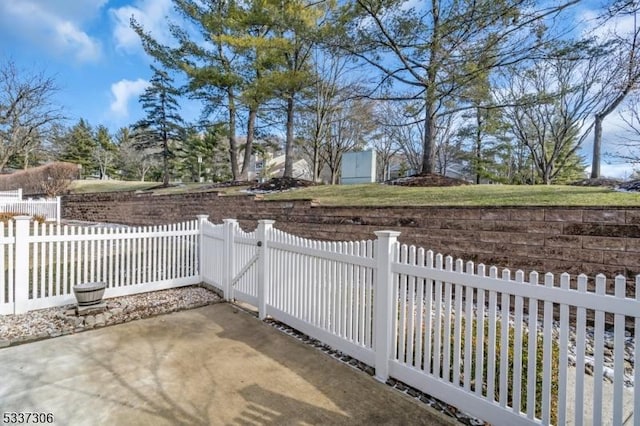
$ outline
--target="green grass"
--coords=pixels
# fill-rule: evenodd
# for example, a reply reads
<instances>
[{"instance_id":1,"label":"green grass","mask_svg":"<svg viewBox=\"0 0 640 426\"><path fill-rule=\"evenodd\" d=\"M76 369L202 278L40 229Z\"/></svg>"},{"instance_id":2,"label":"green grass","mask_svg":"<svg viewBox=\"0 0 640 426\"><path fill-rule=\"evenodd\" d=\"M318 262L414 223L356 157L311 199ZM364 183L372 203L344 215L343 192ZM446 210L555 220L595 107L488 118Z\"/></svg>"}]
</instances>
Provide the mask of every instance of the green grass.
<instances>
[{"instance_id":1,"label":"green grass","mask_svg":"<svg viewBox=\"0 0 640 426\"><path fill-rule=\"evenodd\" d=\"M72 193L85 193L108 192L133 191L138 190L144 190L159 186L161 183L156 182L124 181L112 180L105 181L97 180L74 180L69 188Z\"/></svg>"},{"instance_id":2,"label":"green grass","mask_svg":"<svg viewBox=\"0 0 640 426\"><path fill-rule=\"evenodd\" d=\"M640 193L628 193L616 192L608 188L555 185L551 186L539 185L535 186L515 185L473 185L453 187L405 187L376 184L360 184L356 185L335 186L327 185L305 188L283 193L265 195L266 200L283 200L312 199L318 201L321 205L334 206L636 206L640 206Z\"/></svg>"},{"instance_id":3,"label":"green grass","mask_svg":"<svg viewBox=\"0 0 640 426\"><path fill-rule=\"evenodd\" d=\"M161 188L162 182L156 182L125 181L111 180L105 181L95 180L77 180L72 182L70 189L72 193L80 194L87 193L114 192L120 192L144 190L152 190L154 195L179 194L192 192L211 191L221 192L225 194L231 194L238 193L242 189L246 189L246 186L240 187L218 188L212 188L211 183L195 183L173 184L166 188Z\"/></svg>"}]
</instances>

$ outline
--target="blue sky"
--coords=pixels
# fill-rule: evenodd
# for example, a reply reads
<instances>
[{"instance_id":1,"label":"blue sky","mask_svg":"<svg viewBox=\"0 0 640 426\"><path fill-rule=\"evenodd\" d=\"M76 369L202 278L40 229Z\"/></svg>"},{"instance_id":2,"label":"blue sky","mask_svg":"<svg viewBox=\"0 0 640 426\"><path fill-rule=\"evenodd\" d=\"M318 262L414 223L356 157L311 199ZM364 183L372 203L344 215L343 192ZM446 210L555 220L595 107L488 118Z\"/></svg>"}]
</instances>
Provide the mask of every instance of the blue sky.
<instances>
[{"instance_id":1,"label":"blue sky","mask_svg":"<svg viewBox=\"0 0 640 426\"><path fill-rule=\"evenodd\" d=\"M60 87L57 100L64 108L70 124L83 117L93 125L103 124L113 131L130 124L142 117L142 112L138 104L138 97L143 91L151 74L149 57L144 53L138 37L128 26L132 15L161 42L170 42L170 37L167 30L167 18L175 17L171 0L0 0L0 48L2 59L11 59L22 69L44 72L55 77ZM602 164L603 174L611 176L624 176L631 172L630 166L618 164ZM615 136L621 121L615 112L606 120L604 128L605 141ZM200 110L198 104L183 102L183 118L190 120L197 118ZM586 7L600 4L601 0L582 1L582 8L576 11L576 18L594 16ZM591 138L588 138L582 152L590 158Z\"/></svg>"},{"instance_id":2,"label":"blue sky","mask_svg":"<svg viewBox=\"0 0 640 426\"><path fill-rule=\"evenodd\" d=\"M138 37L129 27L129 19L133 15L149 30L162 40L168 40L166 28L166 17L173 14L171 0L1 0L0 5L0 43L3 59L12 59L20 69L35 71L43 70L46 74L54 76L60 88L56 99L62 104L71 124L83 117L93 125L102 124L113 130L136 121L142 115L138 102L138 97L146 86L151 74L149 66L151 62L142 49ZM184 117L189 119L198 113L192 105Z\"/></svg>"}]
</instances>

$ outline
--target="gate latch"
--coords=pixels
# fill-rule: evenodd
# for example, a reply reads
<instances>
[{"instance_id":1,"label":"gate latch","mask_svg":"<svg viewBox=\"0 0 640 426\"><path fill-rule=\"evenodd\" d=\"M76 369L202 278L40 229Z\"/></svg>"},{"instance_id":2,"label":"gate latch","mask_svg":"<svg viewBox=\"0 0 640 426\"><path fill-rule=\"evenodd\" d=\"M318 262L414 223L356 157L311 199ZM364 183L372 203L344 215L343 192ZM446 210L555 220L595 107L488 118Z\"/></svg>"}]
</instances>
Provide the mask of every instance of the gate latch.
<instances>
[{"instance_id":1,"label":"gate latch","mask_svg":"<svg viewBox=\"0 0 640 426\"><path fill-rule=\"evenodd\" d=\"M258 241L257 244L258 247L262 247L262 241Z\"/></svg>"}]
</instances>

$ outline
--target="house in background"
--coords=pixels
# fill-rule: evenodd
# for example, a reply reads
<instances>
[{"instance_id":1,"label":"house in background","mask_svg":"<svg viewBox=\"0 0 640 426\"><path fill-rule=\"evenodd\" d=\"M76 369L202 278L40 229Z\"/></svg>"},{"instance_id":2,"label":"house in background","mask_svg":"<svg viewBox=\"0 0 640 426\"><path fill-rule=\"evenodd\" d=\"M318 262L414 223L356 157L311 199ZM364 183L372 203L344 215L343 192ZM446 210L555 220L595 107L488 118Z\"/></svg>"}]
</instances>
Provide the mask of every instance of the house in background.
<instances>
[{"instance_id":1,"label":"house in background","mask_svg":"<svg viewBox=\"0 0 640 426\"><path fill-rule=\"evenodd\" d=\"M248 181L264 181L276 177L282 177L284 173L285 154L283 150L272 145L259 142L255 143L256 148L251 158L248 174ZM310 180L312 179L310 166L305 159L300 159L293 162L293 171L292 178Z\"/></svg>"}]
</instances>

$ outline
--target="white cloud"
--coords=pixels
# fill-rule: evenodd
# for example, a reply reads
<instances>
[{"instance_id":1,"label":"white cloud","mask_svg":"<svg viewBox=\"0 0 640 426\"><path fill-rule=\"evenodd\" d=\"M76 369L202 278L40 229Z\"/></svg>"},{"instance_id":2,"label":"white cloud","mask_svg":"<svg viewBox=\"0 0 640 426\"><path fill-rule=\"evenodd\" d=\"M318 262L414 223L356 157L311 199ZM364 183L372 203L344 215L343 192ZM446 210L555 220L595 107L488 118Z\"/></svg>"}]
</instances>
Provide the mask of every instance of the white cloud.
<instances>
[{"instance_id":1,"label":"white cloud","mask_svg":"<svg viewBox=\"0 0 640 426\"><path fill-rule=\"evenodd\" d=\"M133 30L130 25L130 20L133 16L137 22L148 32L155 38L161 42L166 42L171 39L167 23L168 18L172 15L172 4L171 0L138 0L134 6L126 6L110 9L110 13L115 23L113 32L113 36L117 48L129 53L137 53L142 52L142 49L139 37Z\"/></svg>"},{"instance_id":2,"label":"white cloud","mask_svg":"<svg viewBox=\"0 0 640 426\"><path fill-rule=\"evenodd\" d=\"M603 21L599 17L602 11L585 9L578 13L577 18L582 28L582 36L594 36L603 39L610 36L612 34L617 34L621 36L632 33L635 28L634 16L628 15L619 16Z\"/></svg>"},{"instance_id":3,"label":"white cloud","mask_svg":"<svg viewBox=\"0 0 640 426\"><path fill-rule=\"evenodd\" d=\"M149 82L140 78L134 81L124 79L112 84L111 89L113 100L110 105L110 110L113 115L118 118L128 118L128 107L131 99L140 95L148 86Z\"/></svg>"},{"instance_id":4,"label":"white cloud","mask_svg":"<svg viewBox=\"0 0 640 426\"><path fill-rule=\"evenodd\" d=\"M18 37L30 38L33 42L57 54L71 54L79 62L95 61L101 57L101 46L98 40L94 39L81 28L82 24L96 14L105 2L105 0L89 0L81 2L65 2L61 0L48 1L40 0L23 0L19 1L0 2L0 25L10 30ZM79 7L80 3L84 7Z\"/></svg>"}]
</instances>

